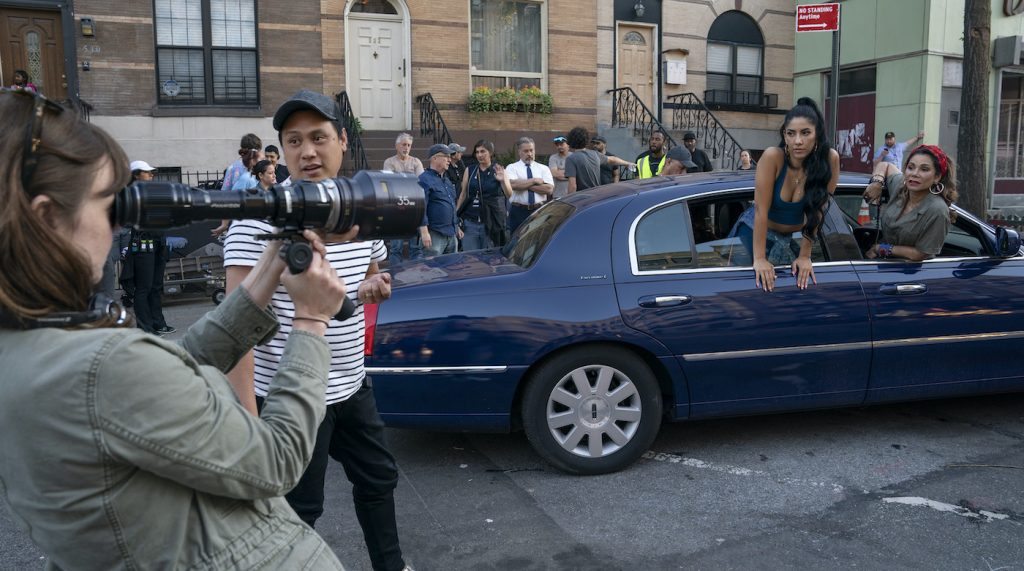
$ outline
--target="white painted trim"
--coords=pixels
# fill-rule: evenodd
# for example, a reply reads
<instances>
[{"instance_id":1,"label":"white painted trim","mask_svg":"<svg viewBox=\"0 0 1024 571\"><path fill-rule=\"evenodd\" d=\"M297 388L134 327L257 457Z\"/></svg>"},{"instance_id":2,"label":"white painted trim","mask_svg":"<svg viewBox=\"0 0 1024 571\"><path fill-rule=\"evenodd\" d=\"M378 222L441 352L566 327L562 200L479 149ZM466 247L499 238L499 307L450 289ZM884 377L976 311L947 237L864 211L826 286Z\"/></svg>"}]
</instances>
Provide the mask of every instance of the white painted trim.
<instances>
[{"instance_id":1,"label":"white painted trim","mask_svg":"<svg viewBox=\"0 0 1024 571\"><path fill-rule=\"evenodd\" d=\"M348 59L350 32L349 19L394 22L402 18L404 60L403 65L403 85L405 97L405 125L402 131L409 131L412 127L412 103L411 52L411 15L406 0L389 0L400 12L399 16L376 14L350 14L351 6L359 0L346 0L343 24L345 59ZM352 85L351 76L352 65L345 64L345 90L349 91Z\"/></svg>"}]
</instances>

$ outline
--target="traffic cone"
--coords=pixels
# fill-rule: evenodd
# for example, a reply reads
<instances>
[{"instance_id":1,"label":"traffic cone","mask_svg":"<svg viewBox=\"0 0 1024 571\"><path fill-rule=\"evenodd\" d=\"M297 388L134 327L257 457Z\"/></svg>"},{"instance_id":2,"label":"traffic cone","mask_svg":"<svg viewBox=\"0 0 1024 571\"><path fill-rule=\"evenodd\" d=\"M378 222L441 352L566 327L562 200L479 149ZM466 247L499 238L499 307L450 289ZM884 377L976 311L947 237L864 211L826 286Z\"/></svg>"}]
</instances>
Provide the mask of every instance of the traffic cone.
<instances>
[{"instance_id":1,"label":"traffic cone","mask_svg":"<svg viewBox=\"0 0 1024 571\"><path fill-rule=\"evenodd\" d=\"M861 226L867 225L870 221L870 215L869 206L866 200L862 200L862 202L859 213L857 219L858 224Z\"/></svg>"}]
</instances>

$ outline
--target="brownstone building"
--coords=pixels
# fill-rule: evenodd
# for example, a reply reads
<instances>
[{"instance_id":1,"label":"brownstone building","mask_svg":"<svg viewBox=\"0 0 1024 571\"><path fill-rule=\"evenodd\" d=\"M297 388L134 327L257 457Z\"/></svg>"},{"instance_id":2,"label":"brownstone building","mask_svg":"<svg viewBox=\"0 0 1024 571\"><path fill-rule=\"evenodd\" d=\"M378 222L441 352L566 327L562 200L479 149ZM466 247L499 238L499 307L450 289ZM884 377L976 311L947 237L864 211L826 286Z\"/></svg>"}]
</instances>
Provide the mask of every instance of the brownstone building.
<instances>
[{"instance_id":1,"label":"brownstone building","mask_svg":"<svg viewBox=\"0 0 1024 571\"><path fill-rule=\"evenodd\" d=\"M579 125L606 131L611 121L612 88L631 84L668 129L674 93L712 94L723 122L761 149L764 131L777 127L771 106L787 107L792 99L792 1L781 0L0 0L0 64L5 84L15 69L29 69L44 92L58 99L81 100L91 106L91 119L117 136L131 155L161 166L193 170L220 169L234 159L239 137L252 131L269 143L276 141L269 118L282 100L301 87L346 95L367 136L379 135L386 150L396 132L409 131L418 137L421 118L420 96L430 93L451 134L465 146L483 134L503 141L522 131L546 136ZM470 113L466 102L475 87L520 89L531 85L552 96L552 113L506 112ZM743 34L730 39L730 30L738 21L745 25ZM720 41L708 37L722 17Z\"/></svg>"}]
</instances>

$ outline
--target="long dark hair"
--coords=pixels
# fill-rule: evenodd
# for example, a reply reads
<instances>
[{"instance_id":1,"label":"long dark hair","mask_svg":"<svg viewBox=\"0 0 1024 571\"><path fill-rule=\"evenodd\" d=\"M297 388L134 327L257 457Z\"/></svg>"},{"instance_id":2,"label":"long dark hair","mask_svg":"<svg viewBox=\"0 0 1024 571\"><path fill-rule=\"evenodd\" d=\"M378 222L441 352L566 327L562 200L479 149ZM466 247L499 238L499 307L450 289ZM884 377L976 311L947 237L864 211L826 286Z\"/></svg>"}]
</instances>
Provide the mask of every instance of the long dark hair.
<instances>
[{"instance_id":1,"label":"long dark hair","mask_svg":"<svg viewBox=\"0 0 1024 571\"><path fill-rule=\"evenodd\" d=\"M831 149L822 114L813 98L802 97L797 100L797 104L787 113L779 132L781 139L779 146L784 150L787 166L791 167L789 154L785 140L785 130L792 120L799 118L805 118L815 126L816 143L811 153L803 162L805 177L805 200L804 204L805 224L801 232L811 238L815 238L824 220L823 213L829 198L828 186L833 176L830 159Z\"/></svg>"},{"instance_id":2,"label":"long dark hair","mask_svg":"<svg viewBox=\"0 0 1024 571\"><path fill-rule=\"evenodd\" d=\"M473 147L473 154L475 160L475 154L477 149L482 148L488 151L490 158L490 163L492 166L495 162L495 148L494 144L490 140L482 139L477 141Z\"/></svg>"}]
</instances>

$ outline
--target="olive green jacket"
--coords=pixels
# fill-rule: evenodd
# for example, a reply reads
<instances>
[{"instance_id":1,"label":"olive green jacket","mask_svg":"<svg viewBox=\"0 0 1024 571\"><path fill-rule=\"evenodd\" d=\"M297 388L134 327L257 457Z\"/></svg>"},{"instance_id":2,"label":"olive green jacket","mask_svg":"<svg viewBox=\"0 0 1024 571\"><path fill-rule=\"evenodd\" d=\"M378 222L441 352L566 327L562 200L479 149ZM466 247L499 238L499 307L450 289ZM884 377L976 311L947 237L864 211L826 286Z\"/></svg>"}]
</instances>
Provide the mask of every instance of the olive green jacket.
<instances>
[{"instance_id":1,"label":"olive green jacket","mask_svg":"<svg viewBox=\"0 0 1024 571\"><path fill-rule=\"evenodd\" d=\"M329 347L322 337L296 331L290 337L260 418L250 415L239 403L225 375L254 344L271 339L278 326L274 313L256 306L241 287L219 307L192 326L179 345L129 328L81 330L41 329L26 331L0 330L0 490L14 518L48 557L48 569L342 569L341 564L318 534L300 521L282 497L297 483L309 461L317 428L325 413L324 395L330 359Z\"/></svg>"}]
</instances>

